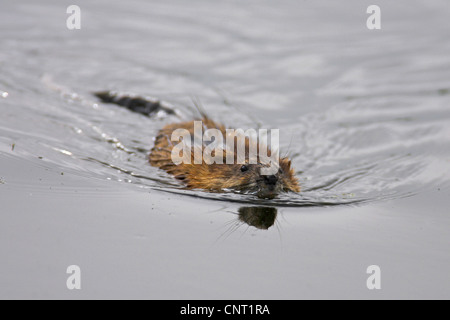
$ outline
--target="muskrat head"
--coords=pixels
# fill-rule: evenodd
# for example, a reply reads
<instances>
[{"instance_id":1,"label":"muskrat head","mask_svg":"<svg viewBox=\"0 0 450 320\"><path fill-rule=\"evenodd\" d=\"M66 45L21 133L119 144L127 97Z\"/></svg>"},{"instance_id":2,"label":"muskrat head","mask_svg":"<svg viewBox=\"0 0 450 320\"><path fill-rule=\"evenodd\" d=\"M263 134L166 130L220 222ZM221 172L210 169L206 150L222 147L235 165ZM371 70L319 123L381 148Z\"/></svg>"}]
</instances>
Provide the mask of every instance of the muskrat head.
<instances>
[{"instance_id":1,"label":"muskrat head","mask_svg":"<svg viewBox=\"0 0 450 320\"><path fill-rule=\"evenodd\" d=\"M290 160L285 158L280 161L275 174L269 175L264 175L262 169L270 166L262 164L245 164L241 165L235 164L218 164L209 166L208 179L207 183L210 190L227 190L255 194L260 198L272 199L282 192L300 192L300 187L291 166ZM195 187L197 180L195 178L190 181L191 187Z\"/></svg>"},{"instance_id":2,"label":"muskrat head","mask_svg":"<svg viewBox=\"0 0 450 320\"><path fill-rule=\"evenodd\" d=\"M270 166L262 163L250 164L247 159L246 164L207 164L204 162L201 164L184 164L176 165L170 163L160 167L165 170L176 178L184 182L188 189L201 189L219 192L228 191L250 194L254 194L261 198L272 199L282 192L300 192L299 184L294 171L291 167L291 161L287 158L281 158L276 166L275 174L264 175L263 169Z\"/></svg>"},{"instance_id":3,"label":"muskrat head","mask_svg":"<svg viewBox=\"0 0 450 320\"><path fill-rule=\"evenodd\" d=\"M240 170L245 176L246 172L250 172L248 179L253 182L253 186L255 187L256 195L260 198L272 199L282 192L299 192L300 190L299 184L294 172L291 168L291 163L289 159L285 158L284 157L276 167L276 174L263 175L262 168L267 168L270 166L265 164L245 165L241 166Z\"/></svg>"}]
</instances>

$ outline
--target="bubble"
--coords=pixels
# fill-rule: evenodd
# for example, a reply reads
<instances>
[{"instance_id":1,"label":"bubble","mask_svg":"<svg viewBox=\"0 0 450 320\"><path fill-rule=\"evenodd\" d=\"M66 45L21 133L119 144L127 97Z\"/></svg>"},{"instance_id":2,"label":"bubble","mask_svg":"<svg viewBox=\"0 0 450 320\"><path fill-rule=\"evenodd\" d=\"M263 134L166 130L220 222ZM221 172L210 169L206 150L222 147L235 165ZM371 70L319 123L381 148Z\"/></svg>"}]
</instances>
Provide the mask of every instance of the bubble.
<instances>
[{"instance_id":1,"label":"bubble","mask_svg":"<svg viewBox=\"0 0 450 320\"><path fill-rule=\"evenodd\" d=\"M3 98L7 98L9 94L7 93L9 92L2 92L0 96Z\"/></svg>"}]
</instances>

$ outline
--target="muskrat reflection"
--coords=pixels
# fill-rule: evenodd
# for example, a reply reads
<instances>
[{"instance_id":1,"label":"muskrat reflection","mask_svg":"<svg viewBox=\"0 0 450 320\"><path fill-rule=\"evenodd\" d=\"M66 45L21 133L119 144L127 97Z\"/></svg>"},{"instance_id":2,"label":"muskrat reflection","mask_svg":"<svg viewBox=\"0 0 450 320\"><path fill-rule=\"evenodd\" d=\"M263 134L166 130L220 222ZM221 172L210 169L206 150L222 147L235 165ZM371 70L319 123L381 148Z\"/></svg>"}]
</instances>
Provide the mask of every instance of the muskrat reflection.
<instances>
[{"instance_id":1,"label":"muskrat reflection","mask_svg":"<svg viewBox=\"0 0 450 320\"><path fill-rule=\"evenodd\" d=\"M241 207L238 211L239 220L249 225L257 228L266 230L270 228L275 222L277 214L277 209L272 207Z\"/></svg>"}]
</instances>

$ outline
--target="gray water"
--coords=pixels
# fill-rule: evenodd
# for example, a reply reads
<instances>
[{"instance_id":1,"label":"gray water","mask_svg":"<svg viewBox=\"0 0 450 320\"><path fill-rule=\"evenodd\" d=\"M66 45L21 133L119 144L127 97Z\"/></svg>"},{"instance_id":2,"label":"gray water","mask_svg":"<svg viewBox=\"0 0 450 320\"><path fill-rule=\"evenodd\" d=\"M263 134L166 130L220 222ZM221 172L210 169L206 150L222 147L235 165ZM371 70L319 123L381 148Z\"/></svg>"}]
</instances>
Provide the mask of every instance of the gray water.
<instances>
[{"instance_id":1,"label":"gray water","mask_svg":"<svg viewBox=\"0 0 450 320\"><path fill-rule=\"evenodd\" d=\"M81 30L66 29L66 9L72 2L61 1L20 2L7 0L3 2L0 17L0 199L2 208L0 216L0 298L131 298L375 298L448 298L450 281L449 231L450 131L450 76L449 5L444 1L378 1L382 14L382 30L366 29L368 1L345 1L345 5L327 1L130 1L113 4L107 1L77 1L81 9ZM286 194L269 201L246 195L186 191L169 176L146 163L154 136L163 125L180 119L165 115L149 118L98 101L91 93L100 90L115 90L153 96L174 106L185 119L194 118L193 100L199 100L209 116L234 128L280 128L282 153L289 154L303 189L300 194ZM79 264L83 271L83 290L74 292L65 287L67 265ZM372 264L381 265L384 286L379 292L366 289L366 267Z\"/></svg>"}]
</instances>

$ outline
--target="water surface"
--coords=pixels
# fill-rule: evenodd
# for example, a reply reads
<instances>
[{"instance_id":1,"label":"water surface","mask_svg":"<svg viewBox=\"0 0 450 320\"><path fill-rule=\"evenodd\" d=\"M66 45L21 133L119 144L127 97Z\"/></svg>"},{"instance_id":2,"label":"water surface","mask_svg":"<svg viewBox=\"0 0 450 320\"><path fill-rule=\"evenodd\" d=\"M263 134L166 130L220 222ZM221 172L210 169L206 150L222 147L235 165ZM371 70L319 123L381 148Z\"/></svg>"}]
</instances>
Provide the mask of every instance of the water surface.
<instances>
[{"instance_id":1,"label":"water surface","mask_svg":"<svg viewBox=\"0 0 450 320\"><path fill-rule=\"evenodd\" d=\"M448 187L450 179L450 45L448 27L449 7L445 1L379 2L382 12L382 29L373 31L366 29L366 7L373 3L347 0L345 5L330 2L296 1L220 1L130 1L123 3L78 1L82 14L82 30L66 29L67 1L20 2L5 0L0 15L0 197L3 205L1 254L9 261L2 267L0 296L65 296L53 274L74 259L69 252L55 264L53 252L66 252L66 247L53 242L51 235L65 243L98 275L114 255L134 261L112 269L126 287L106 292L97 285L83 292L86 297L188 297L251 298L348 297L365 295L365 268L375 260L384 261L391 284L385 296L441 296L450 294L444 285L448 279ZM161 115L150 119L98 101L91 92L100 90L114 90L152 96L172 104L186 120L194 116L193 101L198 99L211 117L235 128L280 128L282 151L291 157L302 186L302 193L283 195L271 202L244 195L185 191L174 179L146 163L155 134L166 123L178 121L178 117ZM33 258L41 250L47 258L36 258L42 268L32 274L49 280L56 285L47 290L41 282L34 293L24 287L15 269L30 262L19 257L25 251ZM163 279L175 278L169 290L137 264L154 269ZM401 268L412 263L416 266L401 280L396 280ZM232 263L247 265L229 282ZM146 225L137 234L120 225ZM25 228L31 221L40 225L47 233ZM281 259L276 263L262 253L265 249ZM80 207L91 213L91 219L75 213ZM255 276L250 273L254 265L266 265ZM146 279L138 285L130 270ZM121 224L109 221L103 227L101 221L115 216ZM76 230L87 239L80 242L71 230ZM343 283L351 283L349 291L342 290ZM254 284L269 278L267 286ZM407 282L415 273L418 283ZM430 262L423 262L422 255L430 255ZM94 243L97 249L82 249ZM341 276L341 282L329 280Z\"/></svg>"}]
</instances>

